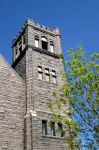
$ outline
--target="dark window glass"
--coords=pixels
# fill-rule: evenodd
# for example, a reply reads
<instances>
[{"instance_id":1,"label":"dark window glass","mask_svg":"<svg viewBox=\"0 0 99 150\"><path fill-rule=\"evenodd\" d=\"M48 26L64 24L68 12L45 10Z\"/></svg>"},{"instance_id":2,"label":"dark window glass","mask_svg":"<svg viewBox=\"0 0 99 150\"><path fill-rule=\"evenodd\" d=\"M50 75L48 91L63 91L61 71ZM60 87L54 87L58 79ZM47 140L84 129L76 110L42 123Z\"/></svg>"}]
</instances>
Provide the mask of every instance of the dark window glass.
<instances>
[{"instance_id":1,"label":"dark window glass","mask_svg":"<svg viewBox=\"0 0 99 150\"><path fill-rule=\"evenodd\" d=\"M60 133L61 137L65 136L64 135L62 123L58 123L58 130Z\"/></svg>"},{"instance_id":2,"label":"dark window glass","mask_svg":"<svg viewBox=\"0 0 99 150\"><path fill-rule=\"evenodd\" d=\"M42 41L42 49L47 50L48 50L48 43L46 41Z\"/></svg>"},{"instance_id":3,"label":"dark window glass","mask_svg":"<svg viewBox=\"0 0 99 150\"><path fill-rule=\"evenodd\" d=\"M51 135L54 136L56 135L55 130L55 122L50 122L51 128Z\"/></svg>"},{"instance_id":4,"label":"dark window glass","mask_svg":"<svg viewBox=\"0 0 99 150\"><path fill-rule=\"evenodd\" d=\"M19 49L20 53L22 52L22 47L21 45Z\"/></svg>"},{"instance_id":5,"label":"dark window glass","mask_svg":"<svg viewBox=\"0 0 99 150\"><path fill-rule=\"evenodd\" d=\"M46 120L42 120L42 133L45 135L47 135L47 121Z\"/></svg>"}]
</instances>

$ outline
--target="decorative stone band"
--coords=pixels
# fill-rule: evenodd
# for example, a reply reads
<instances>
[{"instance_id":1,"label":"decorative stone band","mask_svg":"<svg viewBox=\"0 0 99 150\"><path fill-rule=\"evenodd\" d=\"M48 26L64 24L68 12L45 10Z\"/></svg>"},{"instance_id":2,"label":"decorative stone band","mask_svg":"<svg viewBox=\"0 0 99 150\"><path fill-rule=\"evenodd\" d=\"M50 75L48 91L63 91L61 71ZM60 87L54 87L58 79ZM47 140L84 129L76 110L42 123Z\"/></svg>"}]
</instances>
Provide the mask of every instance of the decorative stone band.
<instances>
[{"instance_id":1,"label":"decorative stone band","mask_svg":"<svg viewBox=\"0 0 99 150\"><path fill-rule=\"evenodd\" d=\"M32 46L28 45L28 47L33 49L35 51L46 54L47 55L57 58L59 58L59 55L49 51L42 49Z\"/></svg>"},{"instance_id":2,"label":"decorative stone band","mask_svg":"<svg viewBox=\"0 0 99 150\"><path fill-rule=\"evenodd\" d=\"M59 59L61 57L59 55L46 50L38 48L35 47L30 45L26 45L24 49L19 56L12 65L13 68L17 65L20 60L22 59L26 52L27 49L28 51L28 48L32 48L32 50L45 54L56 58Z\"/></svg>"}]
</instances>

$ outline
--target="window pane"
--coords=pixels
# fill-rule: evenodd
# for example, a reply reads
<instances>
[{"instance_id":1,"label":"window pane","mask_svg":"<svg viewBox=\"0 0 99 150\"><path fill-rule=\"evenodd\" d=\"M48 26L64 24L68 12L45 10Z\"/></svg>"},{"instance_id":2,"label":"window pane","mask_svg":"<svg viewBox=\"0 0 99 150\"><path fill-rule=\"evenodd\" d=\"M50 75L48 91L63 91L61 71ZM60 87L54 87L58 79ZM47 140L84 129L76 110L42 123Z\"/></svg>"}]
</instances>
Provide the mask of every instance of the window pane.
<instances>
[{"instance_id":1,"label":"window pane","mask_svg":"<svg viewBox=\"0 0 99 150\"><path fill-rule=\"evenodd\" d=\"M47 121L46 120L42 120L42 133L45 135L47 135Z\"/></svg>"},{"instance_id":2,"label":"window pane","mask_svg":"<svg viewBox=\"0 0 99 150\"><path fill-rule=\"evenodd\" d=\"M52 82L55 83L56 83L56 76L52 76Z\"/></svg>"},{"instance_id":3,"label":"window pane","mask_svg":"<svg viewBox=\"0 0 99 150\"><path fill-rule=\"evenodd\" d=\"M42 41L42 49L47 50L48 48L48 43L44 41Z\"/></svg>"},{"instance_id":4,"label":"window pane","mask_svg":"<svg viewBox=\"0 0 99 150\"><path fill-rule=\"evenodd\" d=\"M43 79L43 75L42 72L38 72L38 77L41 81Z\"/></svg>"},{"instance_id":5,"label":"window pane","mask_svg":"<svg viewBox=\"0 0 99 150\"><path fill-rule=\"evenodd\" d=\"M47 41L46 37L42 37L41 40L47 42Z\"/></svg>"},{"instance_id":6,"label":"window pane","mask_svg":"<svg viewBox=\"0 0 99 150\"><path fill-rule=\"evenodd\" d=\"M64 135L62 123L58 123L58 131L60 132L60 136L63 137Z\"/></svg>"},{"instance_id":7,"label":"window pane","mask_svg":"<svg viewBox=\"0 0 99 150\"><path fill-rule=\"evenodd\" d=\"M40 66L38 66L38 71L42 71L42 67Z\"/></svg>"},{"instance_id":8,"label":"window pane","mask_svg":"<svg viewBox=\"0 0 99 150\"><path fill-rule=\"evenodd\" d=\"M55 122L51 122L51 135L54 136L56 135L55 130Z\"/></svg>"},{"instance_id":9,"label":"window pane","mask_svg":"<svg viewBox=\"0 0 99 150\"><path fill-rule=\"evenodd\" d=\"M50 77L49 74L45 74L45 79L46 81L50 81Z\"/></svg>"},{"instance_id":10,"label":"window pane","mask_svg":"<svg viewBox=\"0 0 99 150\"><path fill-rule=\"evenodd\" d=\"M50 45L50 51L53 52L54 52L54 45Z\"/></svg>"},{"instance_id":11,"label":"window pane","mask_svg":"<svg viewBox=\"0 0 99 150\"><path fill-rule=\"evenodd\" d=\"M39 47L39 40L35 39L35 47Z\"/></svg>"},{"instance_id":12,"label":"window pane","mask_svg":"<svg viewBox=\"0 0 99 150\"><path fill-rule=\"evenodd\" d=\"M54 75L56 75L56 71L52 70L52 75L56 76Z\"/></svg>"},{"instance_id":13,"label":"window pane","mask_svg":"<svg viewBox=\"0 0 99 150\"><path fill-rule=\"evenodd\" d=\"M47 68L45 68L45 73L49 73L49 69Z\"/></svg>"}]
</instances>

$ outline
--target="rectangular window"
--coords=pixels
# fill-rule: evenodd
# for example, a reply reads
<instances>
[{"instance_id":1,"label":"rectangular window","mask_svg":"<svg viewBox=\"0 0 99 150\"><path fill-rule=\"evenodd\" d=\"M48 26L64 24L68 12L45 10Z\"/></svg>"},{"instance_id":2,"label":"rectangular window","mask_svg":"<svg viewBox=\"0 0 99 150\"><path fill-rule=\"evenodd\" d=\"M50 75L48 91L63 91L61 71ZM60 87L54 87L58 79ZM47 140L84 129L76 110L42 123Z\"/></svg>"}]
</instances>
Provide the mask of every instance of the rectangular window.
<instances>
[{"instance_id":1,"label":"rectangular window","mask_svg":"<svg viewBox=\"0 0 99 150\"><path fill-rule=\"evenodd\" d=\"M50 51L53 52L54 52L54 45L50 45Z\"/></svg>"},{"instance_id":2,"label":"rectangular window","mask_svg":"<svg viewBox=\"0 0 99 150\"><path fill-rule=\"evenodd\" d=\"M43 75L42 68L41 66L38 66L38 77L41 81L43 79Z\"/></svg>"},{"instance_id":3,"label":"rectangular window","mask_svg":"<svg viewBox=\"0 0 99 150\"><path fill-rule=\"evenodd\" d=\"M49 75L49 69L47 68L45 68L45 73L48 73Z\"/></svg>"},{"instance_id":4,"label":"rectangular window","mask_svg":"<svg viewBox=\"0 0 99 150\"><path fill-rule=\"evenodd\" d=\"M49 74L46 74L45 76L45 80L49 82L50 80Z\"/></svg>"},{"instance_id":5,"label":"rectangular window","mask_svg":"<svg viewBox=\"0 0 99 150\"><path fill-rule=\"evenodd\" d=\"M52 82L55 83L56 83L56 71L52 70Z\"/></svg>"},{"instance_id":6,"label":"rectangular window","mask_svg":"<svg viewBox=\"0 0 99 150\"><path fill-rule=\"evenodd\" d=\"M47 50L48 50L48 43L44 41L42 41L42 49Z\"/></svg>"},{"instance_id":7,"label":"rectangular window","mask_svg":"<svg viewBox=\"0 0 99 150\"><path fill-rule=\"evenodd\" d=\"M37 39L35 39L35 47L39 47L39 40Z\"/></svg>"},{"instance_id":8,"label":"rectangular window","mask_svg":"<svg viewBox=\"0 0 99 150\"><path fill-rule=\"evenodd\" d=\"M41 71L42 73L42 67L40 66L38 66L38 71Z\"/></svg>"},{"instance_id":9,"label":"rectangular window","mask_svg":"<svg viewBox=\"0 0 99 150\"><path fill-rule=\"evenodd\" d=\"M19 49L19 52L22 53L22 44Z\"/></svg>"},{"instance_id":10,"label":"rectangular window","mask_svg":"<svg viewBox=\"0 0 99 150\"><path fill-rule=\"evenodd\" d=\"M55 122L50 122L51 130L51 134L52 136L56 136L55 129Z\"/></svg>"},{"instance_id":11,"label":"rectangular window","mask_svg":"<svg viewBox=\"0 0 99 150\"><path fill-rule=\"evenodd\" d=\"M48 68L45 68L45 80L49 82L50 81L50 77L49 70Z\"/></svg>"},{"instance_id":12,"label":"rectangular window","mask_svg":"<svg viewBox=\"0 0 99 150\"><path fill-rule=\"evenodd\" d=\"M47 121L46 120L42 120L42 133L45 135L47 135Z\"/></svg>"},{"instance_id":13,"label":"rectangular window","mask_svg":"<svg viewBox=\"0 0 99 150\"><path fill-rule=\"evenodd\" d=\"M61 137L65 136L64 135L62 123L59 122L58 125L58 132L59 132Z\"/></svg>"}]
</instances>

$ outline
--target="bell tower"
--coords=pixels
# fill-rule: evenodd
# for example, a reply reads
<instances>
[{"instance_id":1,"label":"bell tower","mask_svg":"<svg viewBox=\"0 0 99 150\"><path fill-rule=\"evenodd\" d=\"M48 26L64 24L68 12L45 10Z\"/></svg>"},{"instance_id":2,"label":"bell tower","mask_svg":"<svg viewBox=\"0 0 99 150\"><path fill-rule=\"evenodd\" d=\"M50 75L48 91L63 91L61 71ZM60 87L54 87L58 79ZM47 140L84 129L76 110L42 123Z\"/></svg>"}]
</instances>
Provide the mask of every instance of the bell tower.
<instances>
[{"instance_id":1,"label":"bell tower","mask_svg":"<svg viewBox=\"0 0 99 150\"><path fill-rule=\"evenodd\" d=\"M55 100L53 97L51 93L55 90L57 93L62 83L61 72L64 71L64 67L62 59L60 56L61 50L61 38L59 28L55 28L51 29L37 23L36 23L30 19L28 19L25 23L22 29L19 33L14 39L12 43L13 58L13 62L12 66L16 71L23 79L26 85L26 100L23 101L26 103L26 114L24 117L24 124L25 124L24 128L25 150L59 150L66 150L66 146L64 143L62 135L56 132L59 126L58 124L52 121L51 116L52 113L48 106L49 101L53 102L54 104ZM49 126L49 122L52 122L52 127Z\"/></svg>"},{"instance_id":2,"label":"bell tower","mask_svg":"<svg viewBox=\"0 0 99 150\"><path fill-rule=\"evenodd\" d=\"M34 22L32 20L28 19L28 21L27 19L24 25L20 31L17 35L13 40L12 42L13 56L13 64L20 55L27 45L30 45L34 47L39 49L43 49L45 51L55 54L59 54L60 50L61 52L61 48L60 33L59 28L50 29L44 26Z\"/></svg>"}]
</instances>

